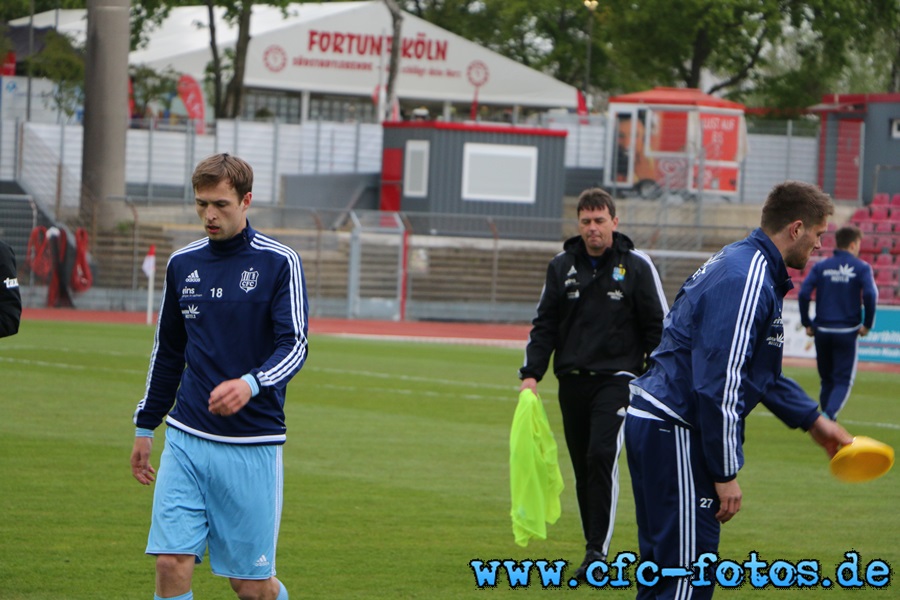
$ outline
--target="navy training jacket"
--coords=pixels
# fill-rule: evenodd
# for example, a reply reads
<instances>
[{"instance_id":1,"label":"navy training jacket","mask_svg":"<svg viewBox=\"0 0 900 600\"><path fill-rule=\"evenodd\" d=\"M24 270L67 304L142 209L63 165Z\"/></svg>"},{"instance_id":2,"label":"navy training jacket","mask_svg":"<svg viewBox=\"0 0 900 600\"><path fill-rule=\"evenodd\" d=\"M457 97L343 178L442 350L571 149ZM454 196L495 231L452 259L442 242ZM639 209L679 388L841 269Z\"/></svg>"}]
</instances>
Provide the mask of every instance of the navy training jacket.
<instances>
[{"instance_id":1,"label":"navy training jacket","mask_svg":"<svg viewBox=\"0 0 900 600\"><path fill-rule=\"evenodd\" d=\"M286 385L303 365L307 357L308 305L301 262L295 250L252 229L248 224L241 234L223 243L203 238L172 254L168 262L162 301L144 396L140 401L133 419L136 427L154 429L165 419L167 424L194 435L218 442L244 444L280 444L285 442L284 402ZM237 414L225 417L209 413L208 395L219 383L251 373L261 390Z\"/></svg>"},{"instance_id":2,"label":"navy training jacket","mask_svg":"<svg viewBox=\"0 0 900 600\"><path fill-rule=\"evenodd\" d=\"M844 331L857 330L861 323L869 329L873 328L878 294L870 265L846 250L836 249L832 256L815 264L802 283L798 299L802 324L806 327L812 326L828 331ZM816 315L814 321L809 318L809 307L814 288L816 292ZM865 315L863 320L862 307L863 303L865 307Z\"/></svg>"},{"instance_id":3,"label":"navy training jacket","mask_svg":"<svg viewBox=\"0 0 900 600\"><path fill-rule=\"evenodd\" d=\"M784 330L782 316L783 296L793 287L780 252L761 229L756 229L749 237L726 247L709 259L682 287L665 321L661 342L650 358L648 371L631 384L632 408L663 420L679 424L699 432L706 464L715 481L724 482L735 478L743 463L744 419L761 402L790 427L808 429L819 415L817 404L792 380L784 376L782 369Z\"/></svg>"}]
</instances>

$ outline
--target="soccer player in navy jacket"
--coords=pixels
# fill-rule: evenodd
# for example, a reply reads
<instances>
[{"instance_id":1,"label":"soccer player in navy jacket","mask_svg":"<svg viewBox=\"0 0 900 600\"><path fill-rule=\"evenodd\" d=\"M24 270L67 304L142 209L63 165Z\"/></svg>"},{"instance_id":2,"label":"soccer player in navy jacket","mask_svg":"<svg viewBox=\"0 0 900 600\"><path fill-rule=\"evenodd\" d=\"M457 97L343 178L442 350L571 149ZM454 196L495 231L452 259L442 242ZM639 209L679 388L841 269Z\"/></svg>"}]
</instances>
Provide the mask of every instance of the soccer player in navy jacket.
<instances>
[{"instance_id":1,"label":"soccer player in navy jacket","mask_svg":"<svg viewBox=\"0 0 900 600\"><path fill-rule=\"evenodd\" d=\"M761 227L715 254L683 284L664 323L661 343L651 355L647 372L631 383L631 401L625 423L625 441L635 500L641 561L652 561L660 568L688 568L703 553L717 553L721 526L741 509L742 493L737 477L744 460L742 448L746 416L761 402L788 426L805 430L831 455L853 439L841 426L819 414L816 402L782 372L784 333L782 310L784 294L793 287L786 268L802 269L819 243L834 207L829 196L814 186L798 182L786 182L773 188L762 209ZM662 577L656 586L639 586L638 599L711 598L714 586L691 587L691 577Z\"/></svg>"},{"instance_id":2,"label":"soccer player in navy jacket","mask_svg":"<svg viewBox=\"0 0 900 600\"><path fill-rule=\"evenodd\" d=\"M245 161L227 154L217 154L198 163L192 178L196 209L207 236L173 253L168 263L162 301L145 390L133 418L137 429L131 460L133 476L146 486L156 479L150 460L153 431L165 420L167 429L155 491L147 553L156 556L156 599L192 600L191 583L194 566L208 550L211 569L217 575L227 577L241 600L288 600L287 590L275 576L276 545L282 507L282 448L286 435L284 413L285 387L306 361L308 305L300 257L291 248L251 228L247 216L252 197L253 170Z\"/></svg>"},{"instance_id":3,"label":"soccer player in navy jacket","mask_svg":"<svg viewBox=\"0 0 900 600\"><path fill-rule=\"evenodd\" d=\"M809 335L814 337L818 370L821 382L819 402L823 413L834 421L848 399L856 372L859 336L866 336L874 324L878 293L870 265L858 257L862 236L858 227L848 225L837 230L835 234L836 248L832 256L815 264L802 283L798 299L801 321ZM816 295L815 320L809 318L810 301L814 290ZM861 308L864 304L864 316Z\"/></svg>"}]
</instances>

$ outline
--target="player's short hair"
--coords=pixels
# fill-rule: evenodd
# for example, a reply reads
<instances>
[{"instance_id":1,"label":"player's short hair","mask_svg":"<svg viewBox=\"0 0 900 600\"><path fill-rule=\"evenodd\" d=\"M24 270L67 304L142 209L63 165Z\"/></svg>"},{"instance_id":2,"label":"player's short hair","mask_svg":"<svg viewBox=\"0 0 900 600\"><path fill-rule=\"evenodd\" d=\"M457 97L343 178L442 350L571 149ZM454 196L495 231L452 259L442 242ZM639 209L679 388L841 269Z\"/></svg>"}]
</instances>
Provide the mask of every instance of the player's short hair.
<instances>
[{"instance_id":1,"label":"player's short hair","mask_svg":"<svg viewBox=\"0 0 900 600\"><path fill-rule=\"evenodd\" d=\"M852 225L845 225L837 230L835 233L835 237L836 247L843 250L847 249L854 242L862 239L863 234L859 227Z\"/></svg>"},{"instance_id":2,"label":"player's short hair","mask_svg":"<svg viewBox=\"0 0 900 600\"><path fill-rule=\"evenodd\" d=\"M834 205L830 196L814 185L797 181L786 181L775 186L769 194L763 206L761 218L761 227L768 234L775 234L796 220L801 220L806 228L823 223L828 217L834 213Z\"/></svg>"},{"instance_id":3,"label":"player's short hair","mask_svg":"<svg viewBox=\"0 0 900 600\"><path fill-rule=\"evenodd\" d=\"M579 214L585 210L601 210L606 207L611 218L616 217L616 209L615 204L610 194L601 188L594 188L585 189L580 195L578 200L576 213Z\"/></svg>"},{"instance_id":4,"label":"player's short hair","mask_svg":"<svg viewBox=\"0 0 900 600\"><path fill-rule=\"evenodd\" d=\"M202 190L215 187L224 181L228 181L237 193L239 199L243 199L246 194L252 191L253 181L253 169L246 161L226 153L221 153L204 158L196 167L192 176L192 185L194 190Z\"/></svg>"}]
</instances>

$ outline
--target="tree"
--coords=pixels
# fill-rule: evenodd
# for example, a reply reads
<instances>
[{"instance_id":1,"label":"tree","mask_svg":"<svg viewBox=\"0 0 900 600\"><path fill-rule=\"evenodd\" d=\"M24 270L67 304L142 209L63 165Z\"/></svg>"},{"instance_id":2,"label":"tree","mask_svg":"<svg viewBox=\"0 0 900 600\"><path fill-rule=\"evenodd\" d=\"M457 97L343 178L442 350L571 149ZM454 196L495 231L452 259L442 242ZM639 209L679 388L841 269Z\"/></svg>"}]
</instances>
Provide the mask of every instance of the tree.
<instances>
[{"instance_id":1,"label":"tree","mask_svg":"<svg viewBox=\"0 0 900 600\"><path fill-rule=\"evenodd\" d=\"M824 87L841 84L841 74L853 65L853 55L866 56L885 44L894 49L893 72L900 81L900 4L895 0L668 0L603 0L591 16L578 0L404 0L403 7L418 16L531 67L542 70L567 83L578 86L583 80L587 43L592 43L591 82L613 93L634 91L659 85L705 87L704 91L742 97L752 94L799 107ZM588 22L595 17L593 39L587 38ZM794 68L785 70L785 55L795 53L787 62Z\"/></svg>"},{"instance_id":2,"label":"tree","mask_svg":"<svg viewBox=\"0 0 900 600\"><path fill-rule=\"evenodd\" d=\"M403 20L402 11L395 0L384 0L385 3L391 15L392 25L392 38L394 41L391 45L391 49L388 78L386 87L387 107L388 112L392 114L394 108L397 104L396 83L397 75L399 71L400 53L401 44L399 42L402 38L402 22ZM383 119L385 115L378 115L378 119Z\"/></svg>"},{"instance_id":3,"label":"tree","mask_svg":"<svg viewBox=\"0 0 900 600\"><path fill-rule=\"evenodd\" d=\"M8 21L31 16L32 6L35 14L54 9L82 9L86 7L86 0L32 0L16 0L4 0L0 5L0 63L5 58L7 54L15 49L8 36L9 32ZM19 56L16 61L20 61L27 57Z\"/></svg>"},{"instance_id":4,"label":"tree","mask_svg":"<svg viewBox=\"0 0 900 600\"><path fill-rule=\"evenodd\" d=\"M82 103L85 77L85 61L82 52L76 48L68 37L54 31L50 31L46 34L44 46L40 53L28 59L32 73L36 77L44 77L54 82L55 86L51 99L56 109L61 113L71 118Z\"/></svg>"},{"instance_id":5,"label":"tree","mask_svg":"<svg viewBox=\"0 0 900 600\"><path fill-rule=\"evenodd\" d=\"M0 4L0 23L7 23L12 20L27 17L31 14L32 0L3 0ZM86 8L86 0L33 0L34 4L34 12L37 13L57 9L82 9Z\"/></svg>"},{"instance_id":6,"label":"tree","mask_svg":"<svg viewBox=\"0 0 900 600\"><path fill-rule=\"evenodd\" d=\"M4 23L0 23L0 62L3 62L8 53L13 51L13 45L7 36L8 36L8 26Z\"/></svg>"},{"instance_id":7,"label":"tree","mask_svg":"<svg viewBox=\"0 0 900 600\"><path fill-rule=\"evenodd\" d=\"M215 117L236 118L240 116L243 106L243 100L244 80L246 68L246 56L250 40L250 24L253 4L251 0L236 0L226 3L224 17L227 22L238 25L238 36L233 54L225 55L231 59L231 77L225 87L225 92L221 107L216 106ZM217 71L221 68L221 58L217 67L214 56L213 68ZM211 12L213 0L206 0ZM215 38L211 36L211 48L215 43ZM286 2L281 2L282 6L286 6ZM215 22L211 19L210 23Z\"/></svg>"},{"instance_id":8,"label":"tree","mask_svg":"<svg viewBox=\"0 0 900 600\"><path fill-rule=\"evenodd\" d=\"M406 10L423 19L530 67L550 71L563 81L574 84L585 68L579 57L585 55L586 33L590 14L578 0L406 0L400 3Z\"/></svg>"},{"instance_id":9,"label":"tree","mask_svg":"<svg viewBox=\"0 0 900 600\"><path fill-rule=\"evenodd\" d=\"M733 96L737 99L757 105L797 111L816 103L827 93L861 93L890 91L892 87L890 73L900 47L900 4L874 0L859 2L822 2L819 10L810 9L811 18L791 21L775 44L765 50L760 66Z\"/></svg>"},{"instance_id":10,"label":"tree","mask_svg":"<svg viewBox=\"0 0 900 600\"><path fill-rule=\"evenodd\" d=\"M215 118L237 118L242 114L246 56L250 41L250 26L254 2L250 0L203 0L208 10L209 19L207 24L200 27L208 28L212 58L207 68L207 83L212 92L212 106ZM132 45L136 48L145 43L154 28L169 15L172 7L197 4L194 0L143 0L139 3L132 3ZM218 19L237 27L237 38L234 48L223 51L219 46L217 31ZM279 7L286 13L290 0L270 0L261 4Z\"/></svg>"},{"instance_id":11,"label":"tree","mask_svg":"<svg viewBox=\"0 0 900 600\"><path fill-rule=\"evenodd\" d=\"M132 84L132 93L135 105L135 114L139 116L145 116L151 104L155 102L162 104L167 111L171 109L172 100L177 94L178 74L170 68L159 72L149 67L142 65L132 66L128 69Z\"/></svg>"},{"instance_id":12,"label":"tree","mask_svg":"<svg viewBox=\"0 0 900 600\"><path fill-rule=\"evenodd\" d=\"M606 16L602 33L616 57L612 63L620 89L674 84L704 89L707 93L722 93L738 99L760 93L781 108L806 106L817 101L829 87L837 83L855 53L868 54L877 46L878 33L895 24L900 5L894 0L683 0L675 4L665 0L612 0L601 5Z\"/></svg>"}]
</instances>

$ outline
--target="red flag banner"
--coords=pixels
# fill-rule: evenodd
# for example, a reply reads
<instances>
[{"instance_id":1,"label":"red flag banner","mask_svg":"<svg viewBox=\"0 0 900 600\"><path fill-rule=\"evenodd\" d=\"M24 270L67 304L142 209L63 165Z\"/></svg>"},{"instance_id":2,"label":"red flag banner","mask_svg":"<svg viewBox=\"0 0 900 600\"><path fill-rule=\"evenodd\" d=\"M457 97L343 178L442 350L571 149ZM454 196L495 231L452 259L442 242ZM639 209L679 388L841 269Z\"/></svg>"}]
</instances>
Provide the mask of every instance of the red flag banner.
<instances>
[{"instance_id":1,"label":"red flag banner","mask_svg":"<svg viewBox=\"0 0 900 600\"><path fill-rule=\"evenodd\" d=\"M15 76L16 70L16 55L14 51L9 51L5 57L2 65L2 69L0 69L0 76Z\"/></svg>"},{"instance_id":2,"label":"red flag banner","mask_svg":"<svg viewBox=\"0 0 900 600\"><path fill-rule=\"evenodd\" d=\"M142 266L142 270L148 279L154 274L156 268L155 245L151 245L148 252L143 261Z\"/></svg>"},{"instance_id":3,"label":"red flag banner","mask_svg":"<svg viewBox=\"0 0 900 600\"><path fill-rule=\"evenodd\" d=\"M188 117L197 122L196 131L199 135L205 133L205 104L202 89L194 78L185 74L180 77L177 86L179 96L183 103L186 109Z\"/></svg>"}]
</instances>

